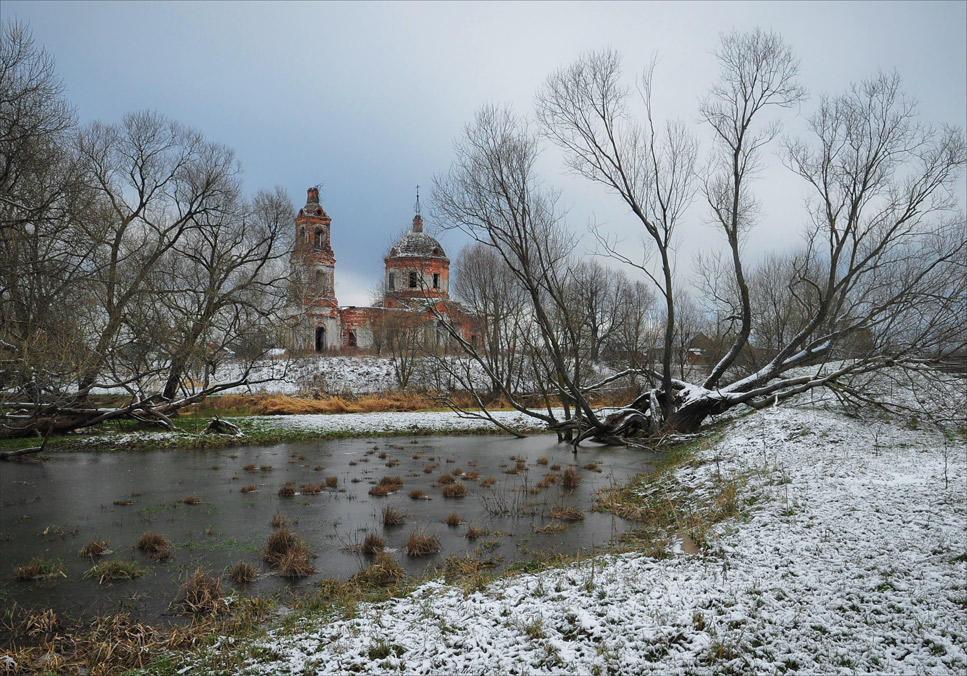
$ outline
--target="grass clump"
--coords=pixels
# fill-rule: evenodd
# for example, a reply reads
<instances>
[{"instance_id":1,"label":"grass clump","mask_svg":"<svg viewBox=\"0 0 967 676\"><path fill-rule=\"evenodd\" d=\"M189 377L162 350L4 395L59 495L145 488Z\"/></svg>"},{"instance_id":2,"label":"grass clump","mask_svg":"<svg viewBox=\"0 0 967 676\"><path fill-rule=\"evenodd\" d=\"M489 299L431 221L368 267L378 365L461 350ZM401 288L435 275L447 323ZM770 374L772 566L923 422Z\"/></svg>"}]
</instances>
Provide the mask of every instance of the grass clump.
<instances>
[{"instance_id":1,"label":"grass clump","mask_svg":"<svg viewBox=\"0 0 967 676\"><path fill-rule=\"evenodd\" d=\"M145 570L139 566L136 562L113 560L98 563L85 572L84 577L97 579L98 583L103 585L109 582L132 579L139 577L144 574Z\"/></svg>"},{"instance_id":2,"label":"grass clump","mask_svg":"<svg viewBox=\"0 0 967 676\"><path fill-rule=\"evenodd\" d=\"M146 531L140 538L136 546L139 550L143 551L146 556L162 561L168 560L173 552L174 546L172 542L167 539L162 535L148 531Z\"/></svg>"},{"instance_id":3,"label":"grass clump","mask_svg":"<svg viewBox=\"0 0 967 676\"><path fill-rule=\"evenodd\" d=\"M406 522L403 514L390 505L383 508L381 518L384 526L396 526L401 525Z\"/></svg>"},{"instance_id":4,"label":"grass clump","mask_svg":"<svg viewBox=\"0 0 967 676\"><path fill-rule=\"evenodd\" d=\"M445 485L452 484L456 481L454 477L449 473L440 476L435 482L440 485Z\"/></svg>"},{"instance_id":5,"label":"grass clump","mask_svg":"<svg viewBox=\"0 0 967 676\"><path fill-rule=\"evenodd\" d=\"M308 576L316 572L310 561L312 555L304 541L297 535L291 532L288 528L282 527L276 531L270 536L263 554L263 560L282 577L295 578Z\"/></svg>"},{"instance_id":6,"label":"grass clump","mask_svg":"<svg viewBox=\"0 0 967 676\"><path fill-rule=\"evenodd\" d=\"M253 485L246 485L248 486L243 486L240 490L243 494L257 491L257 486Z\"/></svg>"},{"instance_id":7,"label":"grass clump","mask_svg":"<svg viewBox=\"0 0 967 676\"><path fill-rule=\"evenodd\" d=\"M192 574L182 585L178 591L176 600L186 612L195 615L215 615L228 611L228 605L222 594L221 579L206 574L200 569L196 569Z\"/></svg>"},{"instance_id":8,"label":"grass clump","mask_svg":"<svg viewBox=\"0 0 967 676\"><path fill-rule=\"evenodd\" d=\"M488 477L480 481L479 485L486 488L495 485L496 481L495 477Z\"/></svg>"},{"instance_id":9,"label":"grass clump","mask_svg":"<svg viewBox=\"0 0 967 676\"><path fill-rule=\"evenodd\" d=\"M301 484L299 492L304 495L316 495L321 493L323 488L321 485L311 484Z\"/></svg>"},{"instance_id":10,"label":"grass clump","mask_svg":"<svg viewBox=\"0 0 967 676\"><path fill-rule=\"evenodd\" d=\"M286 484L279 488L278 495L281 497L294 497L296 491L293 485Z\"/></svg>"},{"instance_id":11,"label":"grass clump","mask_svg":"<svg viewBox=\"0 0 967 676\"><path fill-rule=\"evenodd\" d=\"M459 498L467 495L467 490L465 486L462 482L455 482L457 483L448 484L443 486L442 493L445 498Z\"/></svg>"},{"instance_id":12,"label":"grass clump","mask_svg":"<svg viewBox=\"0 0 967 676\"><path fill-rule=\"evenodd\" d=\"M371 564L355 573L349 581L360 588L383 588L395 585L405 577L405 573L399 563L388 553L380 551L375 556Z\"/></svg>"},{"instance_id":13,"label":"grass clump","mask_svg":"<svg viewBox=\"0 0 967 676\"><path fill-rule=\"evenodd\" d=\"M231 566L228 571L228 576L231 581L237 584L248 584L256 580L258 575L256 568L247 562L239 561Z\"/></svg>"},{"instance_id":14,"label":"grass clump","mask_svg":"<svg viewBox=\"0 0 967 676\"><path fill-rule=\"evenodd\" d=\"M330 489L334 489L338 487L338 477L334 476L330 476L325 479L324 483L325 487Z\"/></svg>"},{"instance_id":15,"label":"grass clump","mask_svg":"<svg viewBox=\"0 0 967 676\"><path fill-rule=\"evenodd\" d=\"M369 533L364 539L361 548L362 553L368 556L374 556L384 550L385 546L385 542L383 538L374 533Z\"/></svg>"},{"instance_id":16,"label":"grass clump","mask_svg":"<svg viewBox=\"0 0 967 676\"><path fill-rule=\"evenodd\" d=\"M447 526L454 527L458 527L461 523L461 517L456 513L451 513L446 517L445 522Z\"/></svg>"},{"instance_id":17,"label":"grass clump","mask_svg":"<svg viewBox=\"0 0 967 676\"><path fill-rule=\"evenodd\" d=\"M93 558L102 556L109 551L107 541L95 539L85 545L81 549L78 554L81 556Z\"/></svg>"},{"instance_id":18,"label":"grass clump","mask_svg":"<svg viewBox=\"0 0 967 676\"><path fill-rule=\"evenodd\" d=\"M14 575L18 580L25 581L30 581L43 578L66 577L62 563L56 559L45 559L41 557L35 557L28 564L14 568Z\"/></svg>"},{"instance_id":19,"label":"grass clump","mask_svg":"<svg viewBox=\"0 0 967 676\"><path fill-rule=\"evenodd\" d=\"M434 554L440 551L439 539L432 535L428 534L423 529L419 529L410 534L404 546L408 556L413 557L425 556Z\"/></svg>"},{"instance_id":20,"label":"grass clump","mask_svg":"<svg viewBox=\"0 0 967 676\"><path fill-rule=\"evenodd\" d=\"M426 500L430 498L423 490L417 489L413 489L415 490L410 491L409 496L411 499L418 500Z\"/></svg>"},{"instance_id":21,"label":"grass clump","mask_svg":"<svg viewBox=\"0 0 967 676\"><path fill-rule=\"evenodd\" d=\"M571 489L576 487L580 484L581 480L574 470L568 467L563 473L561 480L561 485L565 488Z\"/></svg>"},{"instance_id":22,"label":"grass clump","mask_svg":"<svg viewBox=\"0 0 967 676\"><path fill-rule=\"evenodd\" d=\"M188 496L179 501L183 504L188 505L195 505L202 504L202 500L196 496Z\"/></svg>"},{"instance_id":23,"label":"grass clump","mask_svg":"<svg viewBox=\"0 0 967 676\"><path fill-rule=\"evenodd\" d=\"M536 460L538 465L548 465L549 461L550 460L546 457L541 457Z\"/></svg>"},{"instance_id":24,"label":"grass clump","mask_svg":"<svg viewBox=\"0 0 967 676\"><path fill-rule=\"evenodd\" d=\"M565 521L575 521L584 520L585 516L581 510L572 506L554 505L550 512L550 517Z\"/></svg>"},{"instance_id":25,"label":"grass clump","mask_svg":"<svg viewBox=\"0 0 967 676\"><path fill-rule=\"evenodd\" d=\"M485 534L483 530L477 527L469 526L465 532L464 537L472 541L477 539Z\"/></svg>"}]
</instances>

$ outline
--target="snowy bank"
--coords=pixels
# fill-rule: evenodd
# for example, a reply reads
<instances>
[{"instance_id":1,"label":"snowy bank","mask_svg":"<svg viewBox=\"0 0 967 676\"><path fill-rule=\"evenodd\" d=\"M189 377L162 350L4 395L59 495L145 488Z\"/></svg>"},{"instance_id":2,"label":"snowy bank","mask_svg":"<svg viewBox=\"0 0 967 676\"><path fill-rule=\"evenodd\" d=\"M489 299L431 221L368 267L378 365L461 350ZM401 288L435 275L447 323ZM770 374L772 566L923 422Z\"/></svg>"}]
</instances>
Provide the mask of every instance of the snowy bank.
<instances>
[{"instance_id":1,"label":"snowy bank","mask_svg":"<svg viewBox=\"0 0 967 676\"><path fill-rule=\"evenodd\" d=\"M250 650L243 674L344 673L471 674L724 673L965 673L967 667L967 450L962 440L947 442L942 436L878 421L859 421L831 411L787 406L735 420L723 441L697 452L699 462L681 467L675 479L693 487L711 486L720 476L743 477L744 518L716 525L710 553L656 560L637 554L607 556L544 572L502 579L472 593L438 582L427 583L405 597L356 607L354 616L305 620L295 629L277 629ZM318 425L299 416L285 419L289 423Z\"/></svg>"}]
</instances>

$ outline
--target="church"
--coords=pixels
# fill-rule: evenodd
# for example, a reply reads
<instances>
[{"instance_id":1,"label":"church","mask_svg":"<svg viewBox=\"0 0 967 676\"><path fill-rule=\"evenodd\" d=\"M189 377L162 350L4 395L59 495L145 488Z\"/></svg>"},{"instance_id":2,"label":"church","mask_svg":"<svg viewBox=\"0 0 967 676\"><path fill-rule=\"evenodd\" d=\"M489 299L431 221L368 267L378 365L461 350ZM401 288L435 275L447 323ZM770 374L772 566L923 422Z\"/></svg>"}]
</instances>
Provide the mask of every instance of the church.
<instances>
[{"instance_id":1,"label":"church","mask_svg":"<svg viewBox=\"0 0 967 676\"><path fill-rule=\"evenodd\" d=\"M318 187L310 187L307 193L307 201L295 218L295 242L290 258L292 284L289 315L291 330L290 349L297 352L378 352L401 332L416 332L424 345L443 346L449 339L443 323L451 323L464 340L476 345L479 333L472 318L462 306L449 298L449 259L438 241L423 231L423 219L417 202L411 230L396 242L384 260L383 299L370 307L340 306L334 292L335 256L330 243L330 229L332 221L320 204Z\"/></svg>"}]
</instances>

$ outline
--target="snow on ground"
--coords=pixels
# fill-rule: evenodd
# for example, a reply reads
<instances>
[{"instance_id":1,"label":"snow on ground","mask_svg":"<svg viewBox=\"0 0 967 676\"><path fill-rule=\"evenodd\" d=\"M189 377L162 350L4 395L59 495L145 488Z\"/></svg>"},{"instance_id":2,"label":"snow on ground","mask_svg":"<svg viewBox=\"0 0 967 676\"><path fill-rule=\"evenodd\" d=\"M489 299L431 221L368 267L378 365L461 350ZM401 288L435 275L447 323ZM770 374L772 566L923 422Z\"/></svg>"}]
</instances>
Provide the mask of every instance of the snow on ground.
<instances>
[{"instance_id":1,"label":"snow on ground","mask_svg":"<svg viewBox=\"0 0 967 676\"><path fill-rule=\"evenodd\" d=\"M678 554L662 561L635 554L605 556L545 572L504 578L473 594L439 582L428 582L406 597L357 606L353 618L306 619L297 629L277 629L251 651L245 674L364 673L450 674L745 673L839 673L942 674L967 672L967 450L962 440L945 444L942 436L879 421L858 421L834 411L788 405L736 420L721 442L699 452L702 463L678 470L679 482L711 488L719 475L748 478L739 499L754 502L742 518L716 525L711 555Z\"/></svg>"},{"instance_id":2,"label":"snow on ground","mask_svg":"<svg viewBox=\"0 0 967 676\"><path fill-rule=\"evenodd\" d=\"M492 422L482 418L446 411L424 412L409 412L344 413L332 415L314 414L275 416L255 416L247 419L253 426L265 431L276 430L297 430L316 433L338 432L350 435L427 433L466 433L498 431ZM524 430L534 430L544 423L516 411L494 411L490 413L496 420L508 426ZM556 409L557 415L562 415L564 410Z\"/></svg>"}]
</instances>

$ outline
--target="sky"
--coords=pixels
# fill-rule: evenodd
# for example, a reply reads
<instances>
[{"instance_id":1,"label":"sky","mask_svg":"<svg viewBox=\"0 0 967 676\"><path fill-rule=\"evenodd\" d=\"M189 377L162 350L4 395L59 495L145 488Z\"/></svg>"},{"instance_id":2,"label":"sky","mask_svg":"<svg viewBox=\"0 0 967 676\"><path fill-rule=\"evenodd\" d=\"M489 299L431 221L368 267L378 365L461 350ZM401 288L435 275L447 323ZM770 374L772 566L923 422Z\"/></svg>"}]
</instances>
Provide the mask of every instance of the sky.
<instances>
[{"instance_id":1,"label":"sky","mask_svg":"<svg viewBox=\"0 0 967 676\"><path fill-rule=\"evenodd\" d=\"M927 122L967 126L967 2L675 2L310 3L306 2L29 2L2 0L2 19L27 21L36 40L52 54L81 123L118 121L126 112L154 109L234 149L242 165L247 192L282 186L299 208L309 186L322 183L322 203L332 221L331 241L336 257L336 293L341 305L366 304L383 271L382 253L411 222L418 184L430 233L436 226L427 210L433 177L447 172L453 157L453 145L478 108L489 103L510 105L521 115L532 115L535 94L549 74L593 50L611 48L621 52L629 84L657 57L653 98L657 119L680 119L696 132L705 154L710 150L707 132L698 122L698 103L717 75L713 51L723 31L760 28L781 34L801 60L801 79L812 98L781 116L786 134L799 135L822 94L837 94L880 71L897 71ZM760 219L745 244L750 259L794 244L804 222L804 187L783 166L775 144L769 150L754 188L761 205ZM591 220L633 246L641 233L616 197L565 171L559 152L548 146L538 165L545 183L558 189L583 255L593 253L593 239L584 235ZM680 274L687 275L695 255L721 246L700 200L695 201L681 224L677 246ZM438 233L452 260L467 241L457 232Z\"/></svg>"}]
</instances>

